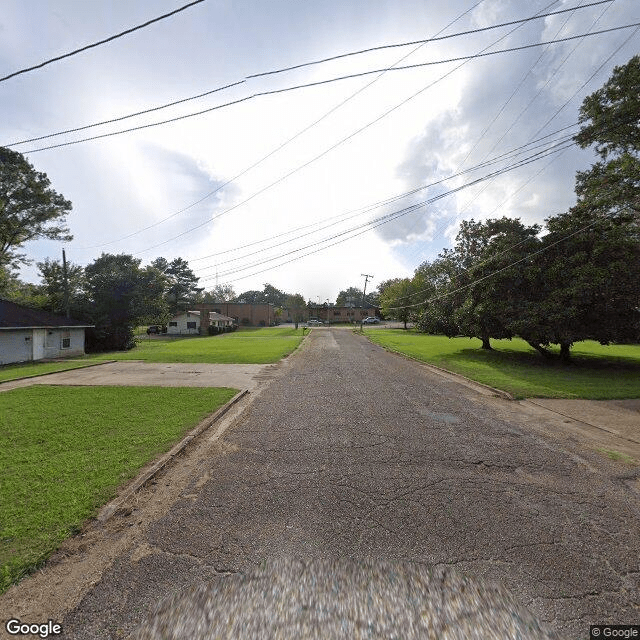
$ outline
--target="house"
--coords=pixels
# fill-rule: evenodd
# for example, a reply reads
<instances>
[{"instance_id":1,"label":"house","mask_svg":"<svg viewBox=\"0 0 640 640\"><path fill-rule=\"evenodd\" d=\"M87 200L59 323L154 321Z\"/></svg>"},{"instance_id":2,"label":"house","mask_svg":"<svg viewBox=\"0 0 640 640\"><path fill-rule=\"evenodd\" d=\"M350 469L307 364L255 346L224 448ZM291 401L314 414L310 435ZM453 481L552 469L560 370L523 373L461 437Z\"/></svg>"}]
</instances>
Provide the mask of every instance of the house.
<instances>
[{"instance_id":1,"label":"house","mask_svg":"<svg viewBox=\"0 0 640 640\"><path fill-rule=\"evenodd\" d=\"M232 318L235 324L243 326L275 326L275 308L273 304L269 303L260 304L244 303L216 302L218 303L201 303L193 306L198 310L204 312L214 312ZM202 324L202 333L208 333L208 325L207 320L208 316L204 316L204 321Z\"/></svg>"},{"instance_id":2,"label":"house","mask_svg":"<svg viewBox=\"0 0 640 640\"><path fill-rule=\"evenodd\" d=\"M198 335L200 332L200 311L188 311L186 312L182 312L171 318L168 324L167 334L180 335Z\"/></svg>"},{"instance_id":3,"label":"house","mask_svg":"<svg viewBox=\"0 0 640 640\"><path fill-rule=\"evenodd\" d=\"M192 310L178 314L172 318L168 324L167 333L174 335L199 335L201 332L201 310ZM215 312L210 312L204 317L208 317L208 326L214 326L219 328L232 327L235 323L234 318Z\"/></svg>"},{"instance_id":4,"label":"house","mask_svg":"<svg viewBox=\"0 0 640 640\"><path fill-rule=\"evenodd\" d=\"M85 329L94 326L45 311L26 307L0 298L0 365L11 363L80 356L84 355L85 341Z\"/></svg>"}]
</instances>

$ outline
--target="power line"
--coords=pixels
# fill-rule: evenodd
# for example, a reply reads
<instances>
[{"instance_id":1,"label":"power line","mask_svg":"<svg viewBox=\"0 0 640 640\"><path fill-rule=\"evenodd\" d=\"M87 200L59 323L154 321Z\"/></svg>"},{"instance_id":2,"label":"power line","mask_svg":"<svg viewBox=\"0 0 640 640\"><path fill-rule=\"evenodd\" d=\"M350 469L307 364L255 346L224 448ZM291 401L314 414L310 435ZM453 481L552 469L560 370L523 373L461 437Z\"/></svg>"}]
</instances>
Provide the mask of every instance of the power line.
<instances>
[{"instance_id":1,"label":"power line","mask_svg":"<svg viewBox=\"0 0 640 640\"><path fill-rule=\"evenodd\" d=\"M219 275L223 277L244 271L260 265L275 261L284 256L294 254L320 244L324 244L338 238L342 239L320 248L316 249L305 254L270 267L268 270L282 266L291 262L327 249L359 236L380 226L418 210L429 204L500 174L516 169L536 161L550 154L561 150L561 147L554 151L540 152L513 165L496 171L459 186L422 202L413 204L399 210L331 236L318 242L295 249L273 258L269 258L247 266L225 272ZM239 280L263 273L265 269L234 279ZM206 278L202 281L206 282L210 280ZM571 146L576 143L572 143L565 146ZM350 237L343 237L352 233Z\"/></svg>"},{"instance_id":2,"label":"power line","mask_svg":"<svg viewBox=\"0 0 640 640\"><path fill-rule=\"evenodd\" d=\"M414 204L368 222L357 226L309 245L292 250L287 253L223 273L223 277L244 271L277 260L285 255L291 255L320 244L332 243L323 247L319 247L305 254L290 259L268 268L232 279L236 281L259 275L269 270L280 267L308 256L315 254L364 234L382 225L414 212L429 204L484 181L493 179L498 175L514 170L556 153L561 153L577 143L564 144L568 140L560 140L549 148L538 152L512 165L500 169L424 201ZM624 123L619 123L611 127L604 128L604 130L614 129L624 125ZM520 242L506 250L510 250L523 242ZM205 278L202 282L208 282L212 278Z\"/></svg>"},{"instance_id":3,"label":"power line","mask_svg":"<svg viewBox=\"0 0 640 640\"><path fill-rule=\"evenodd\" d=\"M439 60L400 66L386 67L300 84L282 88L256 92L247 96L205 109L180 116L116 131L24 151L25 154L39 152L64 147L150 128L184 120L262 97L331 84L337 82L385 72L407 70L457 62L467 62L474 59L506 53L516 52L548 45L561 43L581 38L603 34L640 26L640 22L613 27L597 31L580 34L563 38L513 47L491 52L484 50L479 53Z\"/></svg>"},{"instance_id":4,"label":"power line","mask_svg":"<svg viewBox=\"0 0 640 640\"><path fill-rule=\"evenodd\" d=\"M480 3L479 1L470 9L462 14L434 36L427 39L380 46L342 54L319 60L270 71L245 76L244 79L192 96L184 98L133 113L86 125L76 127L40 136L22 140L3 145L8 148L15 146L76 132L103 125L110 124L167 108L190 101L201 98L244 83L250 79L283 73L287 71L303 67L320 64L329 61L358 55L378 50L410 46L416 44L424 45L428 43L482 32L510 25L523 23L537 19L547 17L615 1L616 0L601 0L593 3L567 9L541 14L518 20L493 25L486 27L443 36L438 35Z\"/></svg>"},{"instance_id":5,"label":"power line","mask_svg":"<svg viewBox=\"0 0 640 640\"><path fill-rule=\"evenodd\" d=\"M381 73L378 77L369 82L333 107L326 112L319 118L309 124L272 150L264 156L195 202L155 223L143 229L130 234L124 238L122 238L99 245L96 247L105 246L129 238L158 225L201 203L241 177L281 150L302 135L317 125L358 95L370 87L383 77L384 73ZM436 37L454 24L484 1L485 0L479 0L465 11L460 14L439 31L436 33ZM424 45L420 45L400 58L395 64L397 64L406 59Z\"/></svg>"},{"instance_id":6,"label":"power line","mask_svg":"<svg viewBox=\"0 0 640 640\"><path fill-rule=\"evenodd\" d=\"M50 64L72 56L107 43L139 30L172 16L206 0L195 0L175 10L157 17L144 23L104 39L85 46L62 55L49 59L37 65L22 69L0 78L0 83L11 78L43 67Z\"/></svg>"},{"instance_id":7,"label":"power line","mask_svg":"<svg viewBox=\"0 0 640 640\"><path fill-rule=\"evenodd\" d=\"M202 270L216 268L222 265L244 259L262 252L282 246L344 222L353 218L401 199L414 195L418 192L479 169L484 168L496 163L496 158L488 161L411 190L371 204L354 211L350 211L328 219L332 221L320 227L314 231L307 232L290 239L277 243L265 248L255 250L245 255L202 267ZM322 223L313 223L269 238L231 249L191 260L191 262L217 256L234 251L253 246L294 233ZM535 154L531 157L550 151L555 147L565 143L573 137L570 135L543 145L534 146L517 154L505 154L500 158L513 160L518 155L529 152L541 146L548 146L544 150Z\"/></svg>"},{"instance_id":8,"label":"power line","mask_svg":"<svg viewBox=\"0 0 640 640\"><path fill-rule=\"evenodd\" d=\"M417 97L468 63L468 59L452 69L387 110L371 121L345 137L308 161L300 165L239 203L221 212L210 219L167 240L137 252L137 254L156 248L203 227L214 220L248 202L262 193L290 177L297 172L323 157L349 140L375 124L396 110ZM520 26L517 26L481 50L481 54L513 33ZM557 1L553 0L547 8Z\"/></svg>"},{"instance_id":9,"label":"power line","mask_svg":"<svg viewBox=\"0 0 640 640\"><path fill-rule=\"evenodd\" d=\"M437 36L426 39L410 41L385 45L377 46L328 57L275 70L254 74L246 76L246 79L258 78L285 72L349 57L382 50L440 41L457 37L475 34L507 26L518 24L522 24L529 21L561 14L567 12L573 11L615 1L616 0L600 0L600 1L547 13L539 14L525 18L456 33L444 36Z\"/></svg>"}]
</instances>

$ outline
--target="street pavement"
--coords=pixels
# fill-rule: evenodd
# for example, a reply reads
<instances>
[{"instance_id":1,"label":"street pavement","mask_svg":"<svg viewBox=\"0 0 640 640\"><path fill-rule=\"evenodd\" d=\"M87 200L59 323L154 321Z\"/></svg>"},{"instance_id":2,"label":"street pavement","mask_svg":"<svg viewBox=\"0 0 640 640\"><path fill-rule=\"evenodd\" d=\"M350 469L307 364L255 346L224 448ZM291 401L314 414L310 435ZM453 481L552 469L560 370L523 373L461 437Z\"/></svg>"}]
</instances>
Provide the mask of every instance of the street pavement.
<instances>
[{"instance_id":1,"label":"street pavement","mask_svg":"<svg viewBox=\"0 0 640 640\"><path fill-rule=\"evenodd\" d=\"M119 526L105 529L105 537L129 536L69 610L60 612L66 638L90 639L121 638L131 634L164 598L251 572L271 562L338 563L347 561L385 567L395 564L438 572L452 571L463 579L499 585L557 636L568 640L588 637L590 623L632 624L640 622L640 499L637 467L616 463L567 440L544 436L519 418L518 408L500 398L491 402L471 388L442 377L412 361L387 352L348 330L314 329L301 348L281 364L220 439L207 438L130 509L121 511ZM145 515L146 504L160 504L155 516Z\"/></svg>"}]
</instances>

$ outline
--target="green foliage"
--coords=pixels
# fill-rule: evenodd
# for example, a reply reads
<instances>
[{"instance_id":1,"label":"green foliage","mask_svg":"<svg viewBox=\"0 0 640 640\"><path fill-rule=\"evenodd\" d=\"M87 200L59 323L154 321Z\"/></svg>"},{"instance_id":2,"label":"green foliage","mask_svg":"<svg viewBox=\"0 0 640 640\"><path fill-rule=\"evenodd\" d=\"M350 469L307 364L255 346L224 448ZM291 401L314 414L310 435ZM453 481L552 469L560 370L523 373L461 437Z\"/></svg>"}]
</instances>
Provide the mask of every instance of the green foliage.
<instances>
[{"instance_id":1,"label":"green foliage","mask_svg":"<svg viewBox=\"0 0 640 640\"><path fill-rule=\"evenodd\" d=\"M226 302L230 302L237 297L232 285L228 284L216 284L211 290L204 293L202 297L202 302L207 303Z\"/></svg>"},{"instance_id":2,"label":"green foliage","mask_svg":"<svg viewBox=\"0 0 640 640\"><path fill-rule=\"evenodd\" d=\"M203 289L197 286L199 280L188 265L187 261L181 258L177 258L169 262L164 257L159 257L152 262L150 266L165 277L165 283L164 294L166 297L169 315L175 315L181 310L186 310L189 304L197 301Z\"/></svg>"},{"instance_id":3,"label":"green foliage","mask_svg":"<svg viewBox=\"0 0 640 640\"><path fill-rule=\"evenodd\" d=\"M348 288L339 292L335 302L336 306L353 306L357 307L361 306L363 295L363 291L356 287L348 287Z\"/></svg>"},{"instance_id":4,"label":"green foliage","mask_svg":"<svg viewBox=\"0 0 640 640\"><path fill-rule=\"evenodd\" d=\"M399 278L394 281L386 281L385 286L380 297L381 307L381 311L384 316L388 318L393 318L404 323L405 330L407 327L407 323L414 313L413 304L415 299L414 294L417 288L413 281L408 278Z\"/></svg>"},{"instance_id":5,"label":"green foliage","mask_svg":"<svg viewBox=\"0 0 640 640\"><path fill-rule=\"evenodd\" d=\"M144 465L167 450L191 428L234 396L235 389L213 389L141 387L60 387L35 386L0 393L0 465L4 471L0 490L0 593L44 560L57 546L114 495L118 487L137 474Z\"/></svg>"},{"instance_id":6,"label":"green foliage","mask_svg":"<svg viewBox=\"0 0 640 640\"><path fill-rule=\"evenodd\" d=\"M525 341L519 339L494 341L492 350L483 350L479 341L475 339L427 335L410 331L378 329L364 332L368 339L389 349L446 369L495 388L501 389L519 398L534 397L607 399L640 397L640 345L620 345L604 346L592 341L577 343L574 348L573 362L565 365L558 357L550 361L540 358Z\"/></svg>"},{"instance_id":7,"label":"green foliage","mask_svg":"<svg viewBox=\"0 0 640 640\"><path fill-rule=\"evenodd\" d=\"M104 254L85 268L86 288L86 303L85 316L90 318L96 328L87 332L86 351L124 350L134 347L133 331L136 326L167 316L167 305L164 296L166 281L162 273L156 268L152 266L141 268L141 261L126 254Z\"/></svg>"},{"instance_id":8,"label":"green foliage","mask_svg":"<svg viewBox=\"0 0 640 640\"><path fill-rule=\"evenodd\" d=\"M73 206L61 195L50 188L50 182L45 173L38 172L21 154L0 146L0 267L28 262L23 254L18 253L17 249L29 241L39 238L46 238L56 240L71 240L72 236L65 224L65 216Z\"/></svg>"}]
</instances>

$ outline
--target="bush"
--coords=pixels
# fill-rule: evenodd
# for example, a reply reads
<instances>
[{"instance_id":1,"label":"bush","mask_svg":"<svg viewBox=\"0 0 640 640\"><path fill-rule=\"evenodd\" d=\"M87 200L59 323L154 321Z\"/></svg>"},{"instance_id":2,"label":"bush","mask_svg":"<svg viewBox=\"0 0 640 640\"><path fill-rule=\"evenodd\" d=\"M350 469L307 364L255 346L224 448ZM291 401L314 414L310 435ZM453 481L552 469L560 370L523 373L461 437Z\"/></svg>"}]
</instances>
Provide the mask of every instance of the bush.
<instances>
[{"instance_id":1,"label":"bush","mask_svg":"<svg viewBox=\"0 0 640 640\"><path fill-rule=\"evenodd\" d=\"M209 325L208 329L208 333L211 337L213 335L217 335L221 332L219 327L213 325Z\"/></svg>"}]
</instances>

